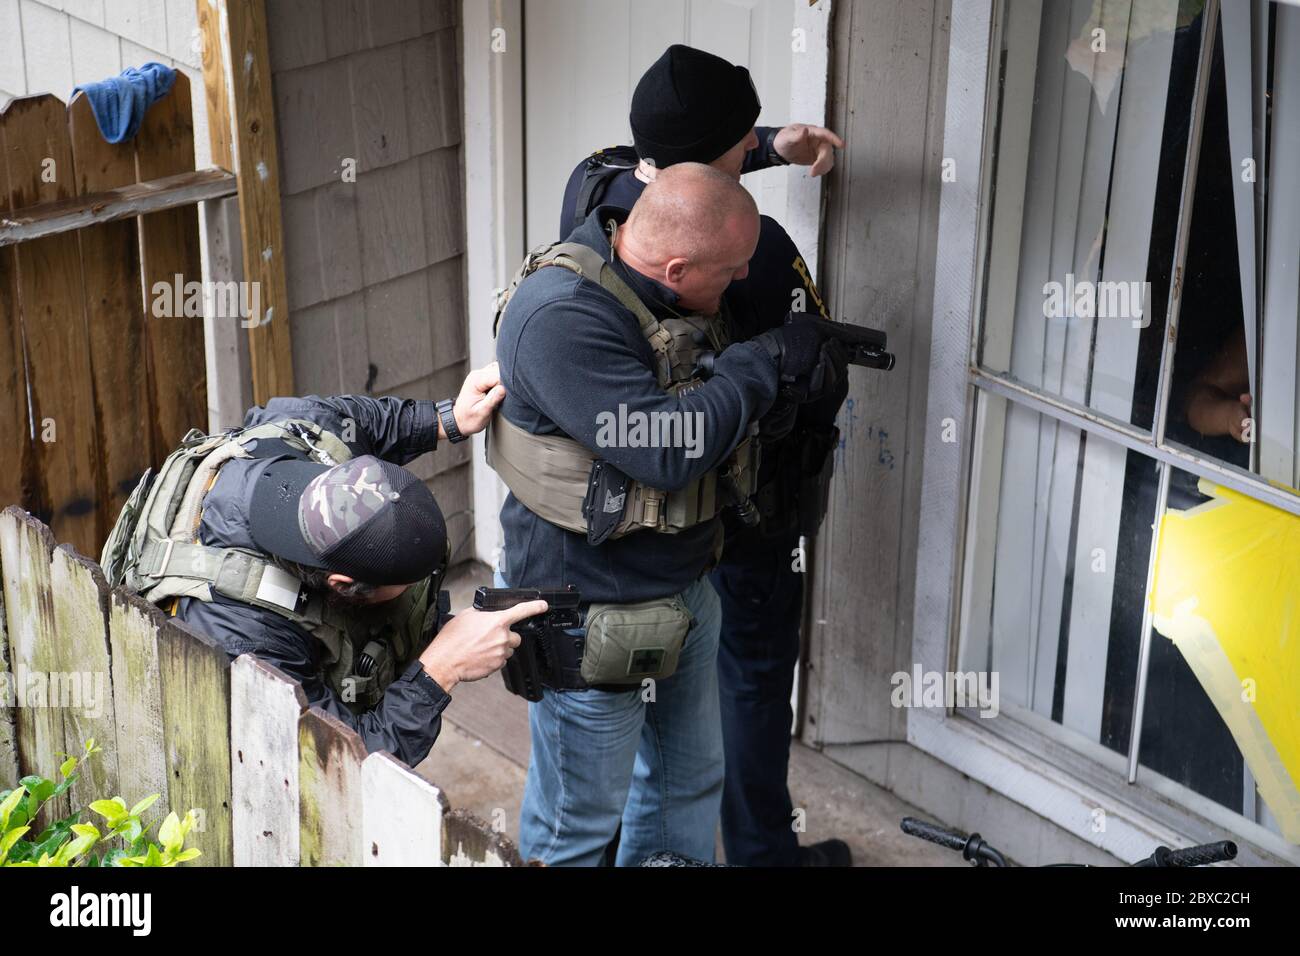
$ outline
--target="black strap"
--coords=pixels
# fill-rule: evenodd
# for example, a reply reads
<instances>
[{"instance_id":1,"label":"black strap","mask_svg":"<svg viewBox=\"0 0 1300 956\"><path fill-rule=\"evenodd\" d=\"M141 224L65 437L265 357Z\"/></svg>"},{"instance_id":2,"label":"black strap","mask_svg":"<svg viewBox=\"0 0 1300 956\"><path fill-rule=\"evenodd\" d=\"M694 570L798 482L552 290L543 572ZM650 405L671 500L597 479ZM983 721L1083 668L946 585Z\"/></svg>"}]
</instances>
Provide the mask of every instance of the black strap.
<instances>
[{"instance_id":1,"label":"black strap","mask_svg":"<svg viewBox=\"0 0 1300 956\"><path fill-rule=\"evenodd\" d=\"M454 444L463 441L468 437L460 431L454 416L454 402L449 399L444 399L437 402L435 406L437 414L450 443Z\"/></svg>"},{"instance_id":2,"label":"black strap","mask_svg":"<svg viewBox=\"0 0 1300 956\"><path fill-rule=\"evenodd\" d=\"M634 149L628 146L614 146L594 152L586 161L583 180L575 203L574 216L574 227L581 225L589 213L601 204L610 182L616 176L637 166L638 159Z\"/></svg>"}]
</instances>

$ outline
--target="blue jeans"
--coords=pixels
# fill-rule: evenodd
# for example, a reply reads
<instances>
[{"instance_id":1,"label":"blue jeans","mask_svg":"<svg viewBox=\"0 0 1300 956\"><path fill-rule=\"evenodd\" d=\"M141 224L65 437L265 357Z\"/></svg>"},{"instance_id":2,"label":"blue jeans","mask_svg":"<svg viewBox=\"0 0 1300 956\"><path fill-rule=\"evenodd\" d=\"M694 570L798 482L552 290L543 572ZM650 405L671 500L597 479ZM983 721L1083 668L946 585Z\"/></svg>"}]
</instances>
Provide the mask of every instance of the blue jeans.
<instances>
[{"instance_id":1,"label":"blue jeans","mask_svg":"<svg viewBox=\"0 0 1300 956\"><path fill-rule=\"evenodd\" d=\"M719 819L724 770L716 662L721 620L719 600L706 576L684 589L683 598L695 621L682 650L674 674L655 683L653 703L644 701L640 685L623 692L588 690L544 691L544 700L530 704L531 753L520 819L520 850L525 858L536 858L550 865L597 865L622 822L617 865L634 865L655 852L667 850L711 862ZM497 587L507 586L499 571L494 578Z\"/></svg>"}]
</instances>

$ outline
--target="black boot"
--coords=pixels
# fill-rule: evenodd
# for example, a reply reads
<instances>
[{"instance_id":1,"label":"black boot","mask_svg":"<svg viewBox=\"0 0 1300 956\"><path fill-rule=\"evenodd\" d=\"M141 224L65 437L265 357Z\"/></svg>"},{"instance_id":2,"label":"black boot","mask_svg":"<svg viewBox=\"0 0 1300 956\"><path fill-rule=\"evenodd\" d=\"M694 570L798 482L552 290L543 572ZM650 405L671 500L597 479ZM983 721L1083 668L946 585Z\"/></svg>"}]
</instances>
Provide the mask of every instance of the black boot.
<instances>
[{"instance_id":1,"label":"black boot","mask_svg":"<svg viewBox=\"0 0 1300 956\"><path fill-rule=\"evenodd\" d=\"M803 867L850 867L852 863L851 852L847 843L838 839L830 839L813 844L799 847L799 865Z\"/></svg>"}]
</instances>

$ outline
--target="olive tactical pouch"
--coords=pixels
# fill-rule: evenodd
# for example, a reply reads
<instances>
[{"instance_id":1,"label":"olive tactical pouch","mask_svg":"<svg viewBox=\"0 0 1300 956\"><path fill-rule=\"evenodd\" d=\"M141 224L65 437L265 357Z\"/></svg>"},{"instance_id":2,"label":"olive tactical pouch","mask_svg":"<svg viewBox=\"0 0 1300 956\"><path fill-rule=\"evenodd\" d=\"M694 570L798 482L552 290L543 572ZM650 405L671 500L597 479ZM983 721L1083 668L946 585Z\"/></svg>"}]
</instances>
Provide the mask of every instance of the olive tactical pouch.
<instances>
[{"instance_id":1,"label":"olive tactical pouch","mask_svg":"<svg viewBox=\"0 0 1300 956\"><path fill-rule=\"evenodd\" d=\"M588 611L586 625L586 644L581 667L581 676L590 685L613 684L617 685L638 684L645 678L661 679L670 676L676 669L681 650L694 621L680 594L633 604L592 603Z\"/></svg>"},{"instance_id":2,"label":"olive tactical pouch","mask_svg":"<svg viewBox=\"0 0 1300 956\"><path fill-rule=\"evenodd\" d=\"M114 588L122 584L128 568L139 556L132 553L133 533L143 511L145 502L153 484L155 473L152 469L147 469L130 495L107 539L101 554L101 566L109 587Z\"/></svg>"},{"instance_id":3,"label":"olive tactical pouch","mask_svg":"<svg viewBox=\"0 0 1300 956\"><path fill-rule=\"evenodd\" d=\"M399 597L387 602L348 609L348 630L346 639L353 654L350 672L340 680L345 689L344 699L359 714L379 704L387 688L424 649L433 638L442 609L450 606L446 591L430 593L434 580L427 578L408 588Z\"/></svg>"}]
</instances>

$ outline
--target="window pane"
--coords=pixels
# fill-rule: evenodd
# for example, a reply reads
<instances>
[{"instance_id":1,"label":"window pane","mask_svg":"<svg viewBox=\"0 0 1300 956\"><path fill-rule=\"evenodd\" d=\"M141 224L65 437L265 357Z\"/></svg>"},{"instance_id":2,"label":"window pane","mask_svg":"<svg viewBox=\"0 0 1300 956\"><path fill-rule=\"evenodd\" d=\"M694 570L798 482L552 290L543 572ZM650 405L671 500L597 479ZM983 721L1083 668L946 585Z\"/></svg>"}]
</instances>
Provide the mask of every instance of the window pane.
<instances>
[{"instance_id":1,"label":"window pane","mask_svg":"<svg viewBox=\"0 0 1300 956\"><path fill-rule=\"evenodd\" d=\"M1300 842L1300 715L1296 703L1300 698L1300 518L1174 468L1164 517L1152 596L1153 632L1139 757L1140 763L1238 812L1248 810L1251 791L1243 772L1248 768L1274 820L1259 814L1295 842Z\"/></svg>"},{"instance_id":2,"label":"window pane","mask_svg":"<svg viewBox=\"0 0 1300 956\"><path fill-rule=\"evenodd\" d=\"M1029 709L1123 755L1128 752L1157 485L1156 462L988 393L980 392L969 510L959 669L998 673L1000 700Z\"/></svg>"},{"instance_id":3,"label":"window pane","mask_svg":"<svg viewBox=\"0 0 1300 956\"><path fill-rule=\"evenodd\" d=\"M980 390L969 506L958 671L996 677L999 707L1013 713L1019 707L1065 728L1065 736L1126 755L1133 729L1144 608L1159 476L1156 461ZM1172 468L1150 603L1153 619L1139 755L1140 764L1300 843L1300 546L1300 518Z\"/></svg>"},{"instance_id":4,"label":"window pane","mask_svg":"<svg viewBox=\"0 0 1300 956\"><path fill-rule=\"evenodd\" d=\"M1167 429L1168 439L1241 468L1251 468L1249 440L1258 442L1257 470L1270 480L1293 487L1300 485L1300 463L1296 455L1300 399L1297 383L1297 320L1300 304L1297 258L1300 253L1300 181L1293 173L1300 164L1300 9L1286 5L1224 4L1215 50L1204 123Z\"/></svg>"},{"instance_id":5,"label":"window pane","mask_svg":"<svg viewBox=\"0 0 1300 956\"><path fill-rule=\"evenodd\" d=\"M1167 0L1084 0L1047 4L1034 0L1010 0L1006 7L1001 54L989 242L984 281L983 333L979 351L982 366L1147 429L1151 424L1201 29L1200 4Z\"/></svg>"}]
</instances>

